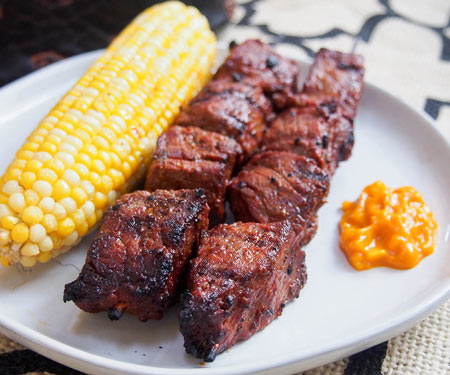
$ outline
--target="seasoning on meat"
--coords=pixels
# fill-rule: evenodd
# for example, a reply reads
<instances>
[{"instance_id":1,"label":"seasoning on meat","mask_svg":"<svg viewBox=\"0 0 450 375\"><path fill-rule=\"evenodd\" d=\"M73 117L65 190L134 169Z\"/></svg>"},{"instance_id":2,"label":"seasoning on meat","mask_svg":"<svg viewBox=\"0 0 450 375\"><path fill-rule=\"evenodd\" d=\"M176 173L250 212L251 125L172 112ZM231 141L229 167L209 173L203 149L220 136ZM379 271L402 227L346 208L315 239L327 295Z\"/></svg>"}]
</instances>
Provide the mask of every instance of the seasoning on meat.
<instances>
[{"instance_id":1,"label":"seasoning on meat","mask_svg":"<svg viewBox=\"0 0 450 375\"><path fill-rule=\"evenodd\" d=\"M77 279L64 287L64 302L72 301L84 311L94 313L108 310L108 315L111 320L118 320L125 310L143 321L162 318L164 310L173 303L180 290L180 277L186 269L189 260L202 232L208 228L208 206L202 189L172 191L158 190L154 192L140 191L125 195L111 208L105 213L99 233L89 247L85 265Z\"/></svg>"},{"instance_id":2,"label":"seasoning on meat","mask_svg":"<svg viewBox=\"0 0 450 375\"><path fill-rule=\"evenodd\" d=\"M293 61L276 53L272 47L257 40L248 40L241 44L232 46L231 52L212 79L217 80L233 80L235 73L239 74L244 82L251 83L253 86L260 87L278 109L283 108L286 104L287 98L293 95L297 89L297 81L299 72L298 65Z\"/></svg>"},{"instance_id":3,"label":"seasoning on meat","mask_svg":"<svg viewBox=\"0 0 450 375\"><path fill-rule=\"evenodd\" d=\"M188 278L188 290L182 298L182 309L180 313L180 328L185 340L186 351L207 362L213 361L217 355L233 345L238 341L245 340L264 328L281 314L286 303L297 297L306 280L305 254L300 248L299 240L290 223L286 221L268 224L248 223L223 224L216 227L205 234L201 239L197 258L192 260Z\"/></svg>"},{"instance_id":4,"label":"seasoning on meat","mask_svg":"<svg viewBox=\"0 0 450 375\"><path fill-rule=\"evenodd\" d=\"M266 223L284 220L289 220L294 224L296 232L302 234L301 238L302 244L308 243L314 235L317 228L317 211L325 201L329 188L329 176L310 159L292 153L274 151L255 155L238 175L233 178L228 188L228 193L231 209L236 219L241 221Z\"/></svg>"},{"instance_id":5,"label":"seasoning on meat","mask_svg":"<svg viewBox=\"0 0 450 375\"><path fill-rule=\"evenodd\" d=\"M238 143L229 137L216 133L203 130L196 127L186 127L174 126L159 138L156 151L147 173L145 188L150 191L158 189L190 189L202 187L205 191L210 209L210 224L215 225L223 221L225 212L224 206L226 187L230 179L237 160L242 154L242 150Z\"/></svg>"},{"instance_id":6,"label":"seasoning on meat","mask_svg":"<svg viewBox=\"0 0 450 375\"><path fill-rule=\"evenodd\" d=\"M255 87L243 82L222 81L210 81L179 115L175 122L176 125L193 126L223 134L233 138L241 145L245 158L249 158L258 146L268 121L273 117L272 106L259 87Z\"/></svg>"}]
</instances>

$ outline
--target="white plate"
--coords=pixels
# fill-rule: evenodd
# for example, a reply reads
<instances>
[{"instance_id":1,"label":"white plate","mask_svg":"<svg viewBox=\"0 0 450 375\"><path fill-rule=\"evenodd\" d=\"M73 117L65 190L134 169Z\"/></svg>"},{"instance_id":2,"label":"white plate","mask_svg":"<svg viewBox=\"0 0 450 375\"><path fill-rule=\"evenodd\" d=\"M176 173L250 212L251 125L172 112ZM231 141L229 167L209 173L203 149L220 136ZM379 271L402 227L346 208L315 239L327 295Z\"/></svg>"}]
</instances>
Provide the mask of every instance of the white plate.
<instances>
[{"instance_id":1,"label":"white plate","mask_svg":"<svg viewBox=\"0 0 450 375\"><path fill-rule=\"evenodd\" d=\"M355 125L356 143L352 158L341 165L333 179L328 202L320 211L319 230L314 240L306 247L309 279L299 298L287 305L281 317L255 336L218 356L215 362L204 365L184 351L182 338L178 330L177 307L171 309L162 321L140 322L130 315L117 322L110 322L104 314L93 315L82 312L72 303L63 304L62 297L64 284L75 279L79 272L68 263L82 267L89 238L67 254L48 264L36 266L31 272L19 272L15 269L0 269L0 330L15 340L52 359L91 374L198 374L201 367L201 374L241 374L259 373L286 374L314 367L364 349L396 335L413 325L450 296L450 253L449 249L450 209L448 190L450 183L450 145L426 117L416 112L393 96L367 83ZM354 271L338 248L338 224L341 201L355 199L363 187L379 179L392 186L412 185L422 192L425 200L431 207L440 226L437 250L414 269L403 271L380 268L362 272ZM4 170L25 138L62 94L67 90L98 56L99 51L68 59L38 71L0 90L0 148L1 152L0 171ZM309 65L300 63L304 70Z\"/></svg>"}]
</instances>

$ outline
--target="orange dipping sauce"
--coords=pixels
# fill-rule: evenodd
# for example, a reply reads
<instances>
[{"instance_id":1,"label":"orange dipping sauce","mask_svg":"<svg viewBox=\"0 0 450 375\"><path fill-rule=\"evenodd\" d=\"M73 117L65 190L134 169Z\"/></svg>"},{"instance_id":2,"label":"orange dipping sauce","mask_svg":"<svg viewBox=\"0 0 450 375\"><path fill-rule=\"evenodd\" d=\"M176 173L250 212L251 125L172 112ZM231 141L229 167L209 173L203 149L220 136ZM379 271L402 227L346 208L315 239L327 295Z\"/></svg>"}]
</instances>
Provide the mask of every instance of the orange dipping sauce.
<instances>
[{"instance_id":1,"label":"orange dipping sauce","mask_svg":"<svg viewBox=\"0 0 450 375\"><path fill-rule=\"evenodd\" d=\"M350 264L357 270L363 270L383 266L398 269L409 269L414 267L425 257L433 253L435 246L435 238L437 230L437 224L430 209L424 202L420 193L412 187L403 187L396 189L388 188L382 181L378 181L365 188L356 202L344 202L342 208L344 212L340 224L340 247L346 256Z\"/></svg>"}]
</instances>

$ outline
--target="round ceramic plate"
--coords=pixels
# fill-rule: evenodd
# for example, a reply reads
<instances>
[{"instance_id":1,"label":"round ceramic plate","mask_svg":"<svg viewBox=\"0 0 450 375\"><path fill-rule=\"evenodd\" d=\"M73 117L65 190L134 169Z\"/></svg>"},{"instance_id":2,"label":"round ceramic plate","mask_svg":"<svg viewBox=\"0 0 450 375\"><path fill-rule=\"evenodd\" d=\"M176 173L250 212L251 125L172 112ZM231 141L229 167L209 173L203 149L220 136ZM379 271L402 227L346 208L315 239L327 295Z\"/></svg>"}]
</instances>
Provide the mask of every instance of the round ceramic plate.
<instances>
[{"instance_id":1,"label":"round ceramic plate","mask_svg":"<svg viewBox=\"0 0 450 375\"><path fill-rule=\"evenodd\" d=\"M313 241L305 248L307 255L308 281L299 298L288 304L280 317L261 332L218 356L214 363L206 364L185 353L177 321L177 307L172 308L161 321L140 322L132 316L125 316L119 321L111 323L105 314L90 314L82 312L72 303L63 304L62 297L64 284L75 279L84 262L89 237L67 254L29 271L0 268L0 330L11 338L52 359L90 374L198 374L200 369L202 374L245 374L256 373L287 374L321 365L364 349L396 335L413 325L450 296L450 252L448 239L450 228L450 202L448 192L450 181L450 145L429 119L382 90L370 84L366 84L355 125L356 141L352 158L341 165L333 179L328 202L319 212L319 230ZM404 271L380 268L358 273L349 265L338 247L338 225L342 200L355 200L363 187L379 179L393 187L411 185L418 189L432 209L440 227L436 251L412 270ZM70 88L101 53L91 52L50 66L17 81L0 90L0 171L3 172L26 137L62 94ZM309 64L299 62L304 72Z\"/></svg>"}]
</instances>

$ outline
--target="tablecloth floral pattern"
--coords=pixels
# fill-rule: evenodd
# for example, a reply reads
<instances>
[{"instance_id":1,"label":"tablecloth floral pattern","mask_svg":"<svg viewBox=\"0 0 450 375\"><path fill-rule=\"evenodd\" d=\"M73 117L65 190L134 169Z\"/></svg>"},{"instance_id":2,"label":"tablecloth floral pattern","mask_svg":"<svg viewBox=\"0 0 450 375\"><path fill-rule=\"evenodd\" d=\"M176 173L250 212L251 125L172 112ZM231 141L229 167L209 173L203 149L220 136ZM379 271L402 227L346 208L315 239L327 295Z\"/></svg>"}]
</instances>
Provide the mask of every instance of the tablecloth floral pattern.
<instances>
[{"instance_id":1,"label":"tablecloth floral pattern","mask_svg":"<svg viewBox=\"0 0 450 375\"><path fill-rule=\"evenodd\" d=\"M278 51L292 57L311 58L320 47L348 51L354 50L365 57L367 70L366 79L400 97L417 109L424 111L434 119L439 127L450 137L450 0L239 0L233 16L232 24L221 30L218 35L221 41L228 44L231 40L240 41L250 38L259 38L268 42L276 43ZM307 371L303 375L343 374L347 375L374 374L393 375L416 374L450 374L450 300L418 325L397 337L368 350L319 368ZM22 373L71 375L80 373L69 369L20 346L0 335L0 367L5 375L17 375Z\"/></svg>"}]
</instances>

